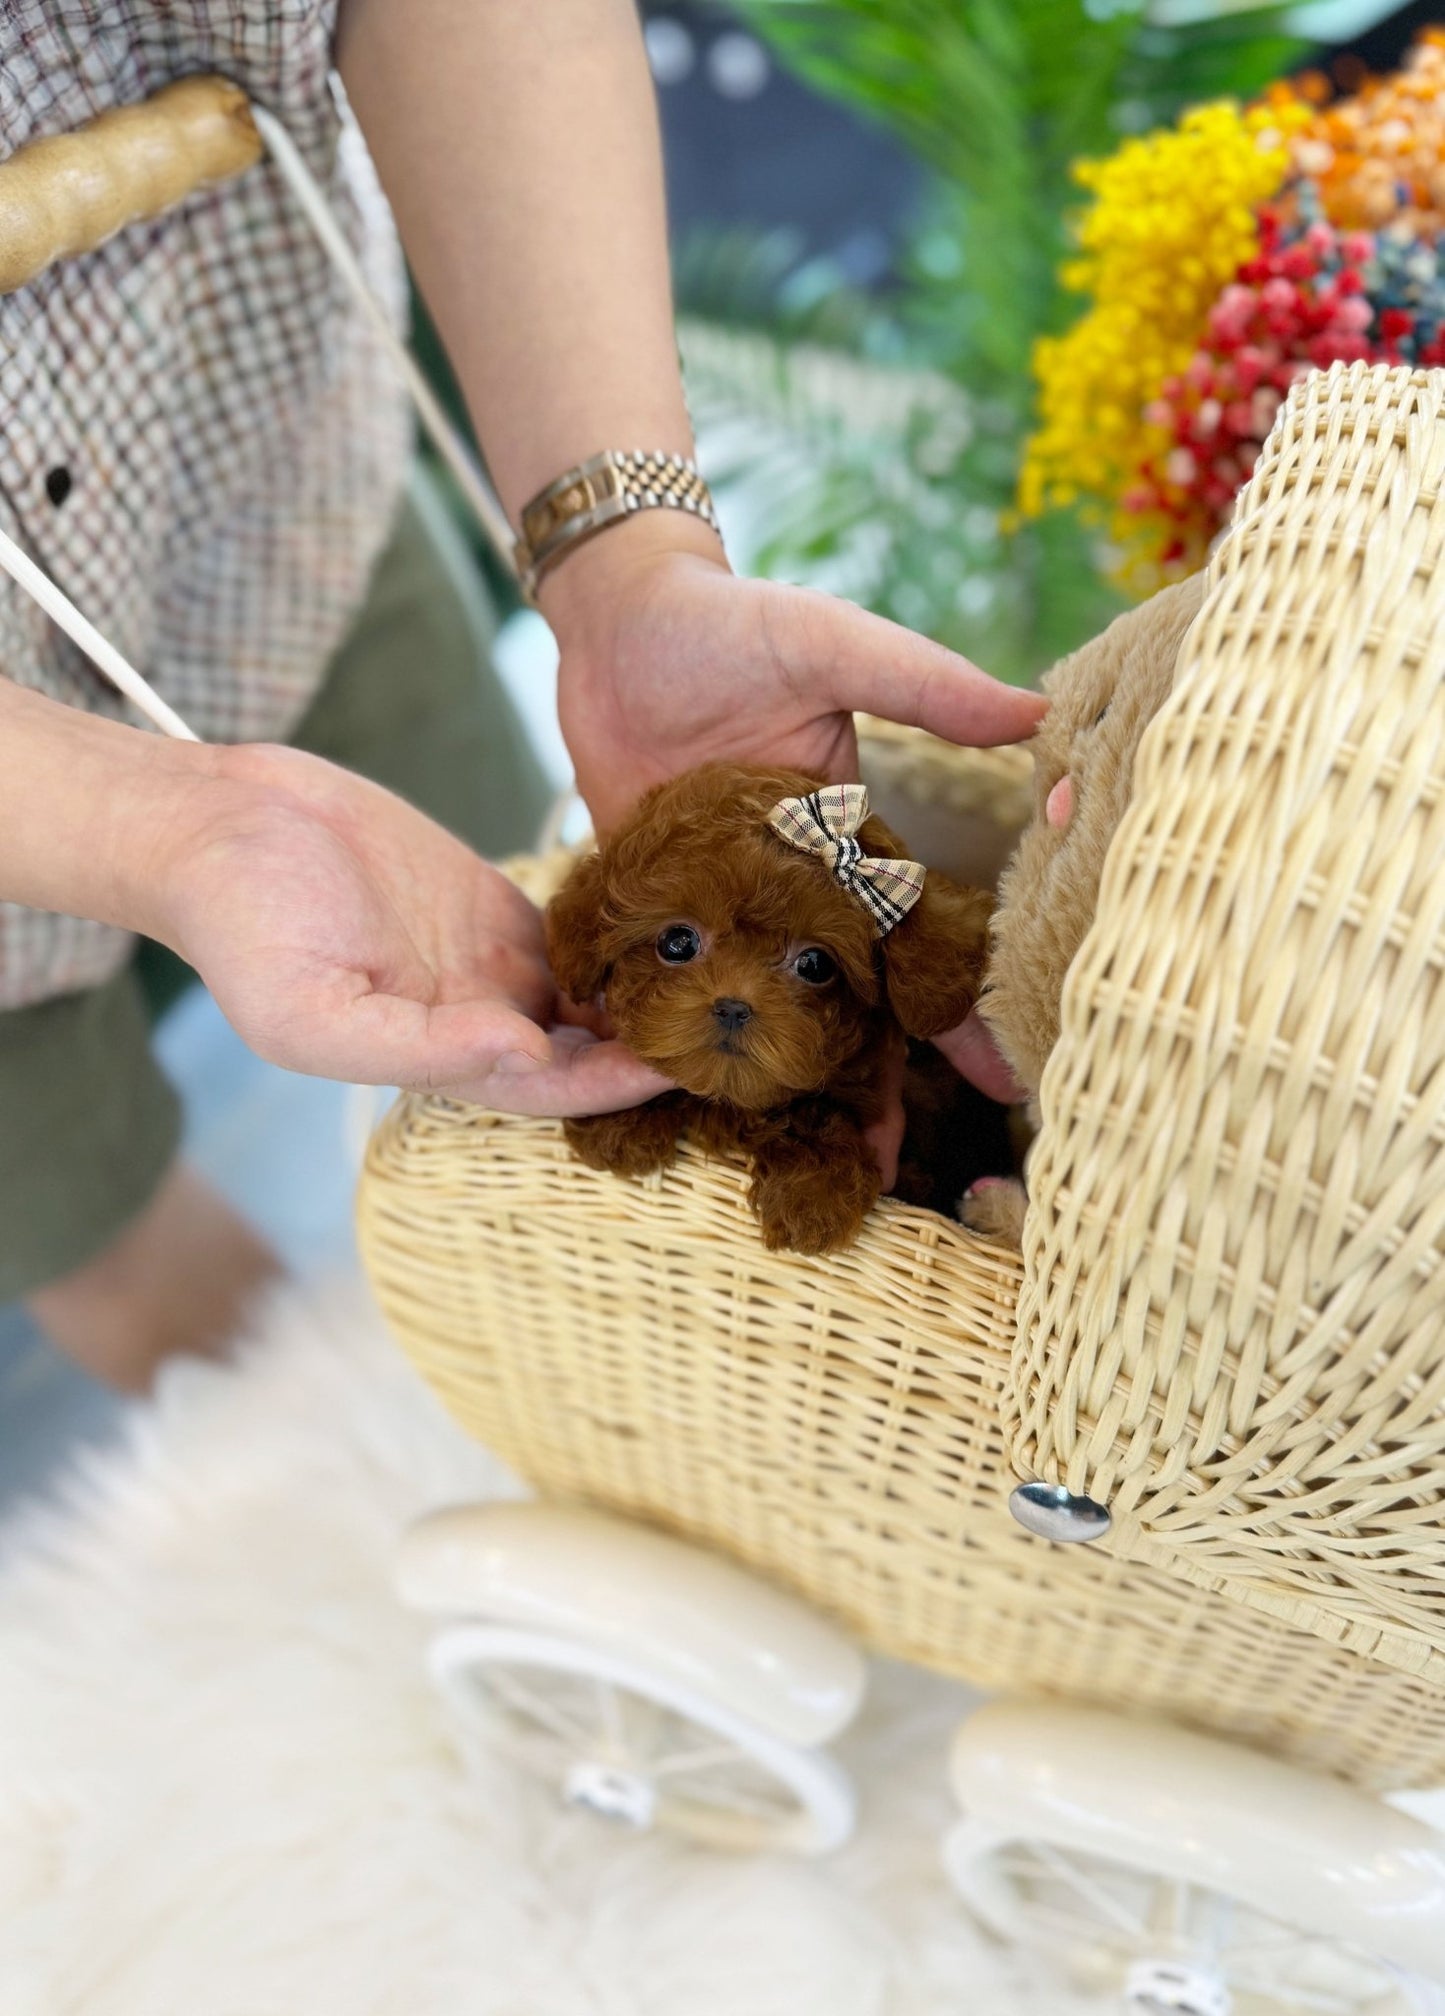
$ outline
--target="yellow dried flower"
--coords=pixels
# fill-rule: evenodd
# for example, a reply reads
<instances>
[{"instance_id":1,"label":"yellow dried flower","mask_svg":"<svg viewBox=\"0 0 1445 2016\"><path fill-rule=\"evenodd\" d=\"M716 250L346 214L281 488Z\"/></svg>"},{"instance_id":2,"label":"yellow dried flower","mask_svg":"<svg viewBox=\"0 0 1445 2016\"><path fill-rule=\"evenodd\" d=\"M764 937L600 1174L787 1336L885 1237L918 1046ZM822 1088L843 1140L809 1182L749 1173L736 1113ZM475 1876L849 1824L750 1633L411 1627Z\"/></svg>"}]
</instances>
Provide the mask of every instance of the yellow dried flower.
<instances>
[{"instance_id":1,"label":"yellow dried flower","mask_svg":"<svg viewBox=\"0 0 1445 2016\"><path fill-rule=\"evenodd\" d=\"M1310 121L1309 108L1282 92L1249 109L1225 100L1186 112L1175 127L1128 140L1109 160L1079 162L1075 178L1095 199L1077 224L1079 255L1062 270L1066 286L1089 297L1092 305L1065 335L1038 341L1033 362L1039 389L1040 424L1028 445L1019 485L1019 506L1026 516L1088 496L1112 502L1120 497L1138 467L1159 445L1143 414L1166 380L1186 366L1218 293L1259 246L1254 210L1278 192L1289 170L1288 139Z\"/></svg>"}]
</instances>

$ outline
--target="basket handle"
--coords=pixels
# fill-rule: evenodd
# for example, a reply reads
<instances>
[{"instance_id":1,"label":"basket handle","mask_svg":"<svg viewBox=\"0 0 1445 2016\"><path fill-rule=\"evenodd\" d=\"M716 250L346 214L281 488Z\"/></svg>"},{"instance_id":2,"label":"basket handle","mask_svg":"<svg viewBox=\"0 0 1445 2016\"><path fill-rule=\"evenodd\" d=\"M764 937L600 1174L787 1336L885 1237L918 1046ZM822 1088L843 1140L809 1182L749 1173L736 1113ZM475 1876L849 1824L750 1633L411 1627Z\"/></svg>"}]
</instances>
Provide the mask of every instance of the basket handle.
<instances>
[{"instance_id":1,"label":"basket handle","mask_svg":"<svg viewBox=\"0 0 1445 2016\"><path fill-rule=\"evenodd\" d=\"M160 215L187 195L237 175L267 153L348 292L410 393L421 421L505 569L515 572L511 530L499 499L378 301L325 193L279 120L224 77L196 75L165 87L141 104L113 109L73 133L35 141L0 165L0 294L16 290L58 259L92 250L124 225ZM195 734L1 526L0 569L17 581L143 715L173 738L195 740Z\"/></svg>"},{"instance_id":2,"label":"basket handle","mask_svg":"<svg viewBox=\"0 0 1445 2016\"><path fill-rule=\"evenodd\" d=\"M237 175L260 159L264 149L244 91L220 76L193 76L168 85L142 103L114 108L73 132L34 140L0 164L0 294L17 290L59 259L90 252L127 224L157 216L193 192Z\"/></svg>"}]
</instances>

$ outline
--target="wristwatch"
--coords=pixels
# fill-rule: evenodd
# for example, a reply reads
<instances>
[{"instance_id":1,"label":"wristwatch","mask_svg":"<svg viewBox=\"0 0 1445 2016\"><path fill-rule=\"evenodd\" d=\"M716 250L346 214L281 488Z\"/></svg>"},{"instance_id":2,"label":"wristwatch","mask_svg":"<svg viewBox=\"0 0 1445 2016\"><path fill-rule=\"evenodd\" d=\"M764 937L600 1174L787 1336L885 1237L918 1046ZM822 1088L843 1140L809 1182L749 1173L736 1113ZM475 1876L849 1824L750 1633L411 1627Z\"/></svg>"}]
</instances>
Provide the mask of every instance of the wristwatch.
<instances>
[{"instance_id":1,"label":"wristwatch","mask_svg":"<svg viewBox=\"0 0 1445 2016\"><path fill-rule=\"evenodd\" d=\"M513 549L523 596L533 603L538 582L568 553L610 525L649 507L679 509L701 519L715 531L719 529L712 497L694 462L689 458L659 451L604 451L573 467L536 495L521 512L521 534Z\"/></svg>"}]
</instances>

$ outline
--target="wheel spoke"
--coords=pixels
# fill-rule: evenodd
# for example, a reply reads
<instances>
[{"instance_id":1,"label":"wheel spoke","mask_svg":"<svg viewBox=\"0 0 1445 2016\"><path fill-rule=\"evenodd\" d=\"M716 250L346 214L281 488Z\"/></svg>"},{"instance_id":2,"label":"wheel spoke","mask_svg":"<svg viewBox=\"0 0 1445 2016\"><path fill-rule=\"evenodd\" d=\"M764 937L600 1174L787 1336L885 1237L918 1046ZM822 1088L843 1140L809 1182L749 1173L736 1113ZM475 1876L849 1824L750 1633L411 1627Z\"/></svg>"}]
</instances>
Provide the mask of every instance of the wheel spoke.
<instances>
[{"instance_id":1,"label":"wheel spoke","mask_svg":"<svg viewBox=\"0 0 1445 2016\"><path fill-rule=\"evenodd\" d=\"M1205 1893L1205 1901L1209 1907L1209 1951L1216 1956L1237 1950L1234 1941L1238 1918L1235 1901L1219 1892Z\"/></svg>"},{"instance_id":2,"label":"wheel spoke","mask_svg":"<svg viewBox=\"0 0 1445 2016\"><path fill-rule=\"evenodd\" d=\"M1055 1877L1117 1930L1133 1938L1144 1939L1149 1929L1144 1920L1130 1912L1102 1881L1090 1878L1078 1862L1045 1843L1034 1844L1033 1852L1049 1874Z\"/></svg>"},{"instance_id":3,"label":"wheel spoke","mask_svg":"<svg viewBox=\"0 0 1445 2016\"><path fill-rule=\"evenodd\" d=\"M560 1742L547 1731L510 1722L494 1737L495 1752L514 1766L522 1767L552 1785L563 1778L575 1755L574 1747Z\"/></svg>"},{"instance_id":4,"label":"wheel spoke","mask_svg":"<svg viewBox=\"0 0 1445 2016\"><path fill-rule=\"evenodd\" d=\"M696 1771L707 1772L717 1767L737 1764L738 1752L735 1746L720 1742L698 1748L665 1754L652 1762L650 1769L653 1777L661 1780Z\"/></svg>"},{"instance_id":5,"label":"wheel spoke","mask_svg":"<svg viewBox=\"0 0 1445 2016\"><path fill-rule=\"evenodd\" d=\"M1087 1946L1094 1951L1104 1951L1119 1957L1133 1957L1141 1943L1132 1935L1121 1933L1118 1929L1071 1911L1061 1905L1052 1905L1031 1901L1026 1908L1030 1929L1049 1934L1076 1947Z\"/></svg>"},{"instance_id":6,"label":"wheel spoke","mask_svg":"<svg viewBox=\"0 0 1445 2016\"><path fill-rule=\"evenodd\" d=\"M1042 1939L1132 1960L1180 1958L1208 1961L1249 2008L1268 2006L1299 2016L1367 2016L1389 1990L1389 1970L1353 1947L1299 1933L1252 1911L1222 1893L1030 1840L997 1850L989 1860L994 1873L1013 1889L1031 1930Z\"/></svg>"},{"instance_id":7,"label":"wheel spoke","mask_svg":"<svg viewBox=\"0 0 1445 2016\"><path fill-rule=\"evenodd\" d=\"M754 1734L705 1693L603 1647L574 1644L507 1626L481 1626L439 1636L432 1650L433 1671L455 1703L466 1737L491 1738L497 1755L546 1780L570 1805L643 1826L657 1825L701 1842L736 1847L788 1846L804 1852L847 1835L851 1817L846 1781L828 1762L760 1730Z\"/></svg>"},{"instance_id":8,"label":"wheel spoke","mask_svg":"<svg viewBox=\"0 0 1445 2016\"><path fill-rule=\"evenodd\" d=\"M1160 1885L1160 1908L1157 1916L1176 1944L1182 1947L1193 1939L1196 1915L1195 1894L1187 1882L1178 1881Z\"/></svg>"},{"instance_id":9,"label":"wheel spoke","mask_svg":"<svg viewBox=\"0 0 1445 2016\"><path fill-rule=\"evenodd\" d=\"M625 1733L625 1753L633 1763L651 1773L654 1759L659 1747L661 1732L670 1716L658 1703L639 1693L630 1690L616 1689L615 1693Z\"/></svg>"},{"instance_id":10,"label":"wheel spoke","mask_svg":"<svg viewBox=\"0 0 1445 2016\"><path fill-rule=\"evenodd\" d=\"M1231 1987L1250 1995L1275 1996L1282 1992L1288 1995L1291 2016L1296 2012L1314 2012L1314 2016L1364 2016L1367 2010L1377 2005L1378 1998L1372 1993L1367 2003L1355 1995L1344 2001L1334 1994L1301 1987L1293 1981L1282 1981L1277 1977L1263 1981L1245 1976L1230 1979Z\"/></svg>"},{"instance_id":11,"label":"wheel spoke","mask_svg":"<svg viewBox=\"0 0 1445 2016\"><path fill-rule=\"evenodd\" d=\"M1389 1981L1382 1973L1358 1987L1341 1990L1299 1982L1304 1960L1321 1950L1315 1940L1304 1946L1286 1925L1278 1925L1276 1939L1257 1939L1225 1950L1221 1956L1232 1986L1254 1994L1288 1994L1293 2009L1319 2011L1321 2016L1355 2016L1368 2005L1370 2009L1389 1988ZM1344 1958L1352 1967L1373 1968L1364 1956L1331 1956L1327 1958Z\"/></svg>"},{"instance_id":12,"label":"wheel spoke","mask_svg":"<svg viewBox=\"0 0 1445 2016\"><path fill-rule=\"evenodd\" d=\"M1277 1923L1256 1918L1248 1936L1235 1940L1224 1949L1230 1959L1268 1959L1275 1956L1288 1958L1292 1966L1298 1966L1301 1952L1318 1951L1318 1942Z\"/></svg>"},{"instance_id":13,"label":"wheel spoke","mask_svg":"<svg viewBox=\"0 0 1445 2016\"><path fill-rule=\"evenodd\" d=\"M555 1696L539 1694L534 1680L530 1685L519 1676L498 1665L487 1668L483 1681L484 1688L495 1695L504 1709L548 1733L575 1751L586 1751L596 1732L587 1723L564 1709Z\"/></svg>"},{"instance_id":14,"label":"wheel spoke","mask_svg":"<svg viewBox=\"0 0 1445 2016\"><path fill-rule=\"evenodd\" d=\"M630 1756L624 1694L609 1681L598 1679L593 1682L601 1734L610 1754L619 1761Z\"/></svg>"},{"instance_id":15,"label":"wheel spoke","mask_svg":"<svg viewBox=\"0 0 1445 2016\"><path fill-rule=\"evenodd\" d=\"M669 1795L675 1800L689 1801L743 1817L774 1822L786 1814L787 1809L781 1800L769 1800L759 1794L743 1791L738 1787L701 1778L688 1779L678 1778L669 1782Z\"/></svg>"}]
</instances>

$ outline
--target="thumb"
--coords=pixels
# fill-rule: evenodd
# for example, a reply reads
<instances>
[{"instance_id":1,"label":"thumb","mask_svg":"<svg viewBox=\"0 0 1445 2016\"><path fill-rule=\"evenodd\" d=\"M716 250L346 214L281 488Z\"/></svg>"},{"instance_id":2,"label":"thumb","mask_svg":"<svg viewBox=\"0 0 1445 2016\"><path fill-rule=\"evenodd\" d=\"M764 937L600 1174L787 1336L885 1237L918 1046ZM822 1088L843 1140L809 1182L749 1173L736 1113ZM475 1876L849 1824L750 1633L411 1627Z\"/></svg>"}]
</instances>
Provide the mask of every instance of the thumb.
<instances>
[{"instance_id":1,"label":"thumb","mask_svg":"<svg viewBox=\"0 0 1445 2016\"><path fill-rule=\"evenodd\" d=\"M272 1061L301 1072L362 1084L393 1085L409 1090L441 1090L489 1071L505 1055L541 1069L551 1063L552 1047L548 1034L527 1016L504 1001L489 999L430 1005L402 996L372 991L291 1026L277 1039L252 1045Z\"/></svg>"},{"instance_id":2,"label":"thumb","mask_svg":"<svg viewBox=\"0 0 1445 2016\"><path fill-rule=\"evenodd\" d=\"M554 1030L550 1060L542 1064L532 1055L515 1053L501 1057L493 1068L453 1088L456 1096L501 1112L538 1117L577 1117L613 1112L640 1105L673 1088L670 1082L616 1040L600 1040L577 1026Z\"/></svg>"},{"instance_id":3,"label":"thumb","mask_svg":"<svg viewBox=\"0 0 1445 2016\"><path fill-rule=\"evenodd\" d=\"M579 1115L612 1111L640 1104L671 1088L669 1082L616 1042L602 1042L586 1028L563 1026L549 1032L505 1002L487 999L431 1006L408 998L372 992L261 1041L249 1037L252 1047L271 1061L300 1072L362 1084L395 1085L407 1090L440 1092L497 1110L542 1116Z\"/></svg>"},{"instance_id":4,"label":"thumb","mask_svg":"<svg viewBox=\"0 0 1445 2016\"><path fill-rule=\"evenodd\" d=\"M906 1130L906 1119L903 1096L907 1046L900 1042L891 1046L885 1062L882 1085L884 1109L879 1118L866 1131L866 1139L879 1168L885 1192L891 1192L897 1183L900 1154Z\"/></svg>"},{"instance_id":5,"label":"thumb","mask_svg":"<svg viewBox=\"0 0 1445 2016\"><path fill-rule=\"evenodd\" d=\"M1018 1080L1001 1054L991 1032L975 1009L956 1029L933 1038L935 1045L948 1059L959 1073L987 1096L1003 1104L1021 1103L1029 1097L1027 1090Z\"/></svg>"},{"instance_id":6,"label":"thumb","mask_svg":"<svg viewBox=\"0 0 1445 2016\"><path fill-rule=\"evenodd\" d=\"M1031 734L1048 707L1042 695L1002 683L947 648L846 601L809 590L788 589L789 609L782 627L791 674L804 686L821 679L838 709L877 715L892 722L919 727L950 741L973 746L991 746L1023 740Z\"/></svg>"}]
</instances>

